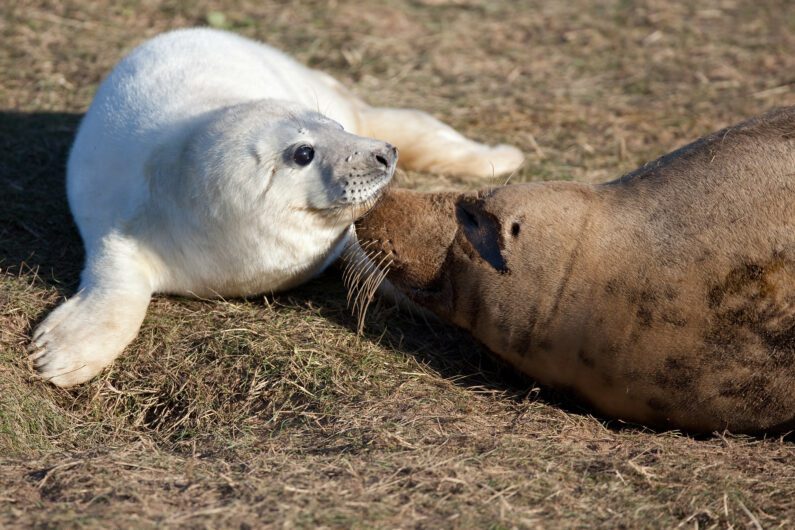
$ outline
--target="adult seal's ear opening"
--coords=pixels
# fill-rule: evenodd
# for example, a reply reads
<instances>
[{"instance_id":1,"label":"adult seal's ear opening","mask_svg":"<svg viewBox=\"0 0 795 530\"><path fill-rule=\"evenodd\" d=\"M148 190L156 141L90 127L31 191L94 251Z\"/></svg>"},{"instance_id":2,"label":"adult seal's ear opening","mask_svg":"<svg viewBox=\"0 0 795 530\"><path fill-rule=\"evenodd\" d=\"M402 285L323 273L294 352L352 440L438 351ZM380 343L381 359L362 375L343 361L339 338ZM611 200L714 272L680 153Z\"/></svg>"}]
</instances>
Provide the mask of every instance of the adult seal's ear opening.
<instances>
[{"instance_id":1,"label":"adult seal's ear opening","mask_svg":"<svg viewBox=\"0 0 795 530\"><path fill-rule=\"evenodd\" d=\"M499 356L539 382L571 391L606 416L657 427L692 431L774 432L795 427L795 241L795 106L752 119L699 140L610 183L596 186L569 182L530 183L462 194L423 194L390 189L376 208L355 225L369 253L388 253L390 265L385 279L410 299L469 332ZM409 231L407 218L422 229Z\"/></svg>"}]
</instances>

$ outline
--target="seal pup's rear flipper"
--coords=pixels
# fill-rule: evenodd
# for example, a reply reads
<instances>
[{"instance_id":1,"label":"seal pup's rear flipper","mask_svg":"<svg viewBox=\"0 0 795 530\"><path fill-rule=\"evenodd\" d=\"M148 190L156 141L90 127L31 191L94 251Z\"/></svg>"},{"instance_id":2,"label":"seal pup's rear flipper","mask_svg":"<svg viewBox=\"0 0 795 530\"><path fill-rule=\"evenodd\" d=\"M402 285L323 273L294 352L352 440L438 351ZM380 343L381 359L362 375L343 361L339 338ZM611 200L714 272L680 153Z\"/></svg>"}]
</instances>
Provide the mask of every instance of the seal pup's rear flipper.
<instances>
[{"instance_id":1,"label":"seal pup's rear flipper","mask_svg":"<svg viewBox=\"0 0 795 530\"><path fill-rule=\"evenodd\" d=\"M515 147L503 144L490 146L467 138L454 129L425 112L414 109L375 107L369 105L338 81L324 72L313 70L317 78L348 102L356 124L354 133L379 139L397 146L400 151L399 166L406 169L459 176L492 177L510 174L518 170L524 160L522 152Z\"/></svg>"},{"instance_id":2,"label":"seal pup's rear flipper","mask_svg":"<svg viewBox=\"0 0 795 530\"><path fill-rule=\"evenodd\" d=\"M503 144L490 146L469 139L427 113L412 109L382 108L364 106L358 110L357 116L364 135L386 140L399 147L400 153L399 163L401 167L415 170L463 176L492 177L509 174L517 170L522 164L524 157L520 150L512 146Z\"/></svg>"}]
</instances>

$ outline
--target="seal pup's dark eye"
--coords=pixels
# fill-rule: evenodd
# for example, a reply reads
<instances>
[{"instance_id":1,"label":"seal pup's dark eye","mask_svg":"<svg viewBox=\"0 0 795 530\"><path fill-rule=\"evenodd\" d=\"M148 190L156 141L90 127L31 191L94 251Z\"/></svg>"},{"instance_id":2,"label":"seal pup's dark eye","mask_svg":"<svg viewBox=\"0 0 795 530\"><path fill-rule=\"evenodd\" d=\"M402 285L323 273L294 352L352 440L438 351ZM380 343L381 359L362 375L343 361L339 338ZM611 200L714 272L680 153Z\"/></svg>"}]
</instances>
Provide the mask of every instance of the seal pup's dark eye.
<instances>
[{"instance_id":1,"label":"seal pup's dark eye","mask_svg":"<svg viewBox=\"0 0 795 530\"><path fill-rule=\"evenodd\" d=\"M305 166L311 163L313 159L315 154L314 150L311 146L307 145L303 145L298 147L293 154L293 158L294 162L301 166Z\"/></svg>"}]
</instances>

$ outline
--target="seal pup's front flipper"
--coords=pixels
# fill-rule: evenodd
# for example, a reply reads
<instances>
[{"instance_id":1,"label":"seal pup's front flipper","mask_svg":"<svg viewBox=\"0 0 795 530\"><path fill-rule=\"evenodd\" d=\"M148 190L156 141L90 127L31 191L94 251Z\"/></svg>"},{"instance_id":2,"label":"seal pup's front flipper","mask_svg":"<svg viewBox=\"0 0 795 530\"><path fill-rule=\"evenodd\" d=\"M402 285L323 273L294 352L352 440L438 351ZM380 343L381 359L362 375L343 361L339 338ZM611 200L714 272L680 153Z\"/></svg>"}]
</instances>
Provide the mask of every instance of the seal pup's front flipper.
<instances>
[{"instance_id":1,"label":"seal pup's front flipper","mask_svg":"<svg viewBox=\"0 0 795 530\"><path fill-rule=\"evenodd\" d=\"M35 329L29 349L30 359L42 378L62 387L69 387L87 381L111 363L136 336L143 320L152 294L151 279L152 270L134 241L115 234L106 237L88 257L78 292L55 310Z\"/></svg>"}]
</instances>

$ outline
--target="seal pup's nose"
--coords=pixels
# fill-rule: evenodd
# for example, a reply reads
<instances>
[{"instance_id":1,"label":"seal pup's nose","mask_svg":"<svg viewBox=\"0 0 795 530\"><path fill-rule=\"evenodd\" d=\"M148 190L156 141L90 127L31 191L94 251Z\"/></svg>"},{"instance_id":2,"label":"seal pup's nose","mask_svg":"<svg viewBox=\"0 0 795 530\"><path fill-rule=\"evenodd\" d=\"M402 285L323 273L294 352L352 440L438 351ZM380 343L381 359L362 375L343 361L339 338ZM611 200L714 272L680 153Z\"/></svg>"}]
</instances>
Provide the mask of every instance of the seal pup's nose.
<instances>
[{"instance_id":1,"label":"seal pup's nose","mask_svg":"<svg viewBox=\"0 0 795 530\"><path fill-rule=\"evenodd\" d=\"M393 166L397 162L398 154L397 148L387 143L383 148L374 150L373 155L375 159L379 164L383 165L385 170L387 170Z\"/></svg>"}]
</instances>

